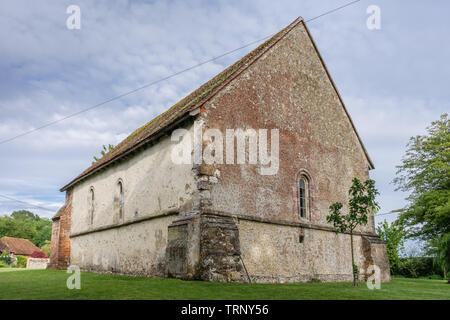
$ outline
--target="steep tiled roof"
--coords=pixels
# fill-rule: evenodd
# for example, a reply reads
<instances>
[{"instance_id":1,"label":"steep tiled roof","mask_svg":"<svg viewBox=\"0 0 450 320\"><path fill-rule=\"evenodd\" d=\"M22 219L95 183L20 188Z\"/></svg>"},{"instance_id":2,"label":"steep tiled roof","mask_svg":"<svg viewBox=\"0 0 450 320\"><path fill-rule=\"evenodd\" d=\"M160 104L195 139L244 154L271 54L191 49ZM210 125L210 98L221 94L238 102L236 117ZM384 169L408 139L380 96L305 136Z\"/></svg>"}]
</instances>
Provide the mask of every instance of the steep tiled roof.
<instances>
[{"instance_id":1,"label":"steep tiled roof","mask_svg":"<svg viewBox=\"0 0 450 320\"><path fill-rule=\"evenodd\" d=\"M216 94L222 88L237 76L280 40L296 26L304 20L300 16L288 26L276 34L238 61L201 86L169 109L146 124L134 132L113 149L61 189L63 191L69 188L82 180L88 176L108 166L143 145L154 137L161 131L189 114L189 112L196 109ZM345 111L352 125L371 166L373 169L373 165L340 96L316 47L312 38L311 39L315 48L332 83L341 101Z\"/></svg>"},{"instance_id":2,"label":"steep tiled roof","mask_svg":"<svg viewBox=\"0 0 450 320\"><path fill-rule=\"evenodd\" d=\"M10 237L4 236L6 237L0 238L0 251L6 251L14 253L16 255L30 255L32 252L37 250L40 251L40 249L28 240L27 239Z\"/></svg>"},{"instance_id":3,"label":"steep tiled roof","mask_svg":"<svg viewBox=\"0 0 450 320\"><path fill-rule=\"evenodd\" d=\"M67 206L68 208L67 204L64 204L57 212L52 218L52 220L54 220L62 216L67 210Z\"/></svg>"},{"instance_id":4,"label":"steep tiled roof","mask_svg":"<svg viewBox=\"0 0 450 320\"><path fill-rule=\"evenodd\" d=\"M276 34L238 61L220 73L166 111L152 120L148 123L134 132L98 161L84 171L68 184L60 190L63 191L80 181L89 175L121 158L123 156L136 147L147 141L157 133L184 116L192 110L197 108L215 94L227 83L233 79L244 70L260 56L288 33L293 28L303 20L299 17L288 26Z\"/></svg>"}]
</instances>

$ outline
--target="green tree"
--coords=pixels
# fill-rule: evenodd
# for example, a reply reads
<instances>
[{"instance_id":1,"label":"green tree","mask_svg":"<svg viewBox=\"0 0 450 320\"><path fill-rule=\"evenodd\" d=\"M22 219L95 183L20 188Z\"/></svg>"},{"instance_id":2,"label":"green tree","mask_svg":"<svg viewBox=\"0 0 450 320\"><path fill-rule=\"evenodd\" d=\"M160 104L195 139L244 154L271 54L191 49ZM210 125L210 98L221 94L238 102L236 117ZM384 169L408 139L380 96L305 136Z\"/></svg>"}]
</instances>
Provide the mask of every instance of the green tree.
<instances>
[{"instance_id":1,"label":"green tree","mask_svg":"<svg viewBox=\"0 0 450 320\"><path fill-rule=\"evenodd\" d=\"M92 164L93 164L101 159L101 158L114 149L114 145L108 144L108 146L104 145L102 146L101 155L100 157L96 157L96 156L93 157L95 161L92 162Z\"/></svg>"},{"instance_id":2,"label":"green tree","mask_svg":"<svg viewBox=\"0 0 450 320\"><path fill-rule=\"evenodd\" d=\"M449 278L448 284L450 281L450 234L445 234L440 237L434 240L429 241L427 253L433 257L433 261L434 265L441 269L445 278Z\"/></svg>"},{"instance_id":3,"label":"green tree","mask_svg":"<svg viewBox=\"0 0 450 320\"><path fill-rule=\"evenodd\" d=\"M385 219L382 223L377 226L376 231L380 237L386 244L387 252L390 263L390 268L392 272L398 268L399 260L399 254L403 249L406 232L401 224L399 224L397 220L389 224Z\"/></svg>"},{"instance_id":4,"label":"green tree","mask_svg":"<svg viewBox=\"0 0 450 320\"><path fill-rule=\"evenodd\" d=\"M15 257L17 260L17 267L22 268L26 268L27 264L27 260L24 256L18 255L15 256Z\"/></svg>"},{"instance_id":5,"label":"green tree","mask_svg":"<svg viewBox=\"0 0 450 320\"><path fill-rule=\"evenodd\" d=\"M439 264L448 271L448 266L450 259L450 250L448 246L448 239L450 235L450 120L447 114L442 114L440 119L431 123L427 130L427 134L412 137L407 146L407 150L401 165L397 167L397 176L393 181L397 186L397 190L409 192L408 204L402 211L399 218L407 231L407 237L425 240L430 248L435 248L435 257L441 261Z\"/></svg>"},{"instance_id":6,"label":"green tree","mask_svg":"<svg viewBox=\"0 0 450 320\"><path fill-rule=\"evenodd\" d=\"M9 266L12 262L11 253L6 251L3 251L0 255L0 263L3 263Z\"/></svg>"},{"instance_id":7,"label":"green tree","mask_svg":"<svg viewBox=\"0 0 450 320\"><path fill-rule=\"evenodd\" d=\"M439 120L432 122L431 126L427 128L428 135L419 135L411 138L407 146L406 154L401 165L397 167L397 176L393 181L397 186L397 190L409 192L408 205L402 211L399 218L408 229L408 237L429 240L435 239L444 234L450 233L450 120L447 114L443 114Z\"/></svg>"},{"instance_id":8,"label":"green tree","mask_svg":"<svg viewBox=\"0 0 450 320\"><path fill-rule=\"evenodd\" d=\"M44 243L40 248L48 257L50 257L51 247L51 241L47 240L46 239Z\"/></svg>"},{"instance_id":9,"label":"green tree","mask_svg":"<svg viewBox=\"0 0 450 320\"><path fill-rule=\"evenodd\" d=\"M51 239L52 228L52 224L51 220L43 218L41 218L37 221L36 221L34 225L36 229L36 233L35 236L30 239L36 246L40 247L45 244L45 243Z\"/></svg>"},{"instance_id":10,"label":"green tree","mask_svg":"<svg viewBox=\"0 0 450 320\"><path fill-rule=\"evenodd\" d=\"M360 225L366 225L368 221L368 216L371 211L376 212L379 208L379 204L374 200L379 193L375 187L375 181L370 179L366 180L363 184L359 179L355 178L352 181L352 185L349 190L349 195L350 197L348 205L349 209L349 213L344 216L341 212L343 205L341 202L334 203L329 207L330 213L327 217L327 221L332 223L336 229L336 233L350 233L351 252L353 276L353 285L358 286L358 268L354 261L354 257L353 234L356 227Z\"/></svg>"},{"instance_id":11,"label":"green tree","mask_svg":"<svg viewBox=\"0 0 450 320\"><path fill-rule=\"evenodd\" d=\"M23 220L27 219L38 220L41 218L37 215L36 215L29 211L25 210L20 210L18 211L14 211L11 215L11 217L17 220Z\"/></svg>"},{"instance_id":12,"label":"green tree","mask_svg":"<svg viewBox=\"0 0 450 320\"><path fill-rule=\"evenodd\" d=\"M6 236L13 237L31 239L36 235L36 229L33 224L29 221L20 219L15 219L8 216L0 217L0 237Z\"/></svg>"},{"instance_id":13,"label":"green tree","mask_svg":"<svg viewBox=\"0 0 450 320\"><path fill-rule=\"evenodd\" d=\"M24 238L29 240L37 246L39 247L52 238L51 237L52 222L48 219L39 217L39 216L28 211L22 210L13 212L10 216L6 216L0 217L0 237L6 236L20 238Z\"/></svg>"}]
</instances>

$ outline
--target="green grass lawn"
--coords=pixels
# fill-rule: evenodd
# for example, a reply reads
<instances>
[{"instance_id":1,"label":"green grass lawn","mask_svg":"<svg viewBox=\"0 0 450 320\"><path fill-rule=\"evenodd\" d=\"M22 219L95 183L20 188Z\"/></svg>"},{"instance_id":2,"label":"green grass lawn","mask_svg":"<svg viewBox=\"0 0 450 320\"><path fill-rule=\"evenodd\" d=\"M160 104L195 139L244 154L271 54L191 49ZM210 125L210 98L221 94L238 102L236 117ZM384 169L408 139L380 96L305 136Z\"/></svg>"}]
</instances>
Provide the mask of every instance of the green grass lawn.
<instances>
[{"instance_id":1,"label":"green grass lawn","mask_svg":"<svg viewBox=\"0 0 450 320\"><path fill-rule=\"evenodd\" d=\"M174 279L166 279L97 274L91 273L81 273L81 290L68 290L65 283L70 275L60 270L33 270L0 268L0 299L146 299L265 299L408 299L450 299L450 286L443 280L394 278L391 283L382 283L380 290L369 290L364 282L359 287L353 288L351 283L306 283L284 284L251 284L229 283L216 283L196 281L185 281Z\"/></svg>"}]
</instances>

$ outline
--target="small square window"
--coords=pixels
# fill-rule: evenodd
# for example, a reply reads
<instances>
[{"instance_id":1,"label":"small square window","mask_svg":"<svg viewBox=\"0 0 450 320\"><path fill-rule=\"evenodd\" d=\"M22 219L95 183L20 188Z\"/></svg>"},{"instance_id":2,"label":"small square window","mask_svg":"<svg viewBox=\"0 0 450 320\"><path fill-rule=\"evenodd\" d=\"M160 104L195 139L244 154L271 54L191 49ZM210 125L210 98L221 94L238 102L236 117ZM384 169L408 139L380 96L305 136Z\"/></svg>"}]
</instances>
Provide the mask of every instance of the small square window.
<instances>
[{"instance_id":1,"label":"small square window","mask_svg":"<svg viewBox=\"0 0 450 320\"><path fill-rule=\"evenodd\" d=\"M299 236L299 243L303 243L304 241L304 236L305 235L301 234Z\"/></svg>"}]
</instances>

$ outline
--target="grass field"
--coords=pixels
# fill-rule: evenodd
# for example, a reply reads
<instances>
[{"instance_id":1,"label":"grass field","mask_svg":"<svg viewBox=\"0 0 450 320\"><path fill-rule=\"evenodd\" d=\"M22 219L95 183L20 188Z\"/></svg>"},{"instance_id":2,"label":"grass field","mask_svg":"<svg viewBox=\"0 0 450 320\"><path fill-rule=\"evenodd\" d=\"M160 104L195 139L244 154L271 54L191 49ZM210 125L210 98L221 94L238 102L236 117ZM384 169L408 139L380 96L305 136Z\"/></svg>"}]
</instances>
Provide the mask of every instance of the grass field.
<instances>
[{"instance_id":1,"label":"grass field","mask_svg":"<svg viewBox=\"0 0 450 320\"><path fill-rule=\"evenodd\" d=\"M351 283L306 283L284 284L254 284L216 283L196 281L185 281L173 279L165 279L96 274L92 273L81 273L81 290L68 290L65 283L70 275L60 270L33 270L0 268L0 299L144 299L261 299L265 300L276 299L418 299L450 299L450 286L443 280L394 278L391 283L382 283L380 290L369 290L364 282L359 287L353 288Z\"/></svg>"}]
</instances>

